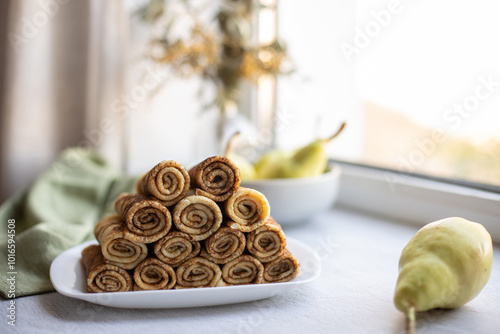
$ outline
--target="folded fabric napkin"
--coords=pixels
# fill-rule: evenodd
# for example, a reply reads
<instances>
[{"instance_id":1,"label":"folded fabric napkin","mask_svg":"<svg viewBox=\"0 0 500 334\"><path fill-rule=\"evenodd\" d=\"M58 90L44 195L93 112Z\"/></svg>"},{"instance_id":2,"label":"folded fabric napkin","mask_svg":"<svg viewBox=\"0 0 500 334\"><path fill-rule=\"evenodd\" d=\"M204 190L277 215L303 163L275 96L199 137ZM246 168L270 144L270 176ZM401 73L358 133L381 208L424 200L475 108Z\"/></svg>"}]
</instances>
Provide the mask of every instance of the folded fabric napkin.
<instances>
[{"instance_id":1,"label":"folded fabric napkin","mask_svg":"<svg viewBox=\"0 0 500 334\"><path fill-rule=\"evenodd\" d=\"M49 275L50 266L55 257L65 250L86 241L94 238L93 232L94 226L98 220L113 211L112 203L120 193L133 191L137 177L127 176L111 166L96 153L82 148L75 148L64 151L56 161L26 190L8 199L0 208L0 269L8 276L0 281L0 292L4 297L9 298L54 291ZM15 284L11 285L14 281L6 279L15 275ZM15 286L14 296L10 291Z\"/></svg>"}]
</instances>

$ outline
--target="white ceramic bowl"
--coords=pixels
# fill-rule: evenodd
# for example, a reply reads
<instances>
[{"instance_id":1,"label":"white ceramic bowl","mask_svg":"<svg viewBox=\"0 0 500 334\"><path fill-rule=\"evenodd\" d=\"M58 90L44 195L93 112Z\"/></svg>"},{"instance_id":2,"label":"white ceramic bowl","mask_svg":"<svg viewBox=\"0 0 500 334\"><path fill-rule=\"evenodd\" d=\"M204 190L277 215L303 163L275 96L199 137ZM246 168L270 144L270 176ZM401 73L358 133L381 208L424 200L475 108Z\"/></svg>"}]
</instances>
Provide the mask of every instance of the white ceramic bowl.
<instances>
[{"instance_id":1,"label":"white ceramic bowl","mask_svg":"<svg viewBox=\"0 0 500 334\"><path fill-rule=\"evenodd\" d=\"M328 171L321 175L316 177L287 179L263 179L242 181L242 186L254 189L264 194L270 203L271 211L271 215L280 225L289 225L299 223L307 220L315 214L326 210L332 206L337 198L340 182L341 167L337 165L330 165Z\"/></svg>"}]
</instances>

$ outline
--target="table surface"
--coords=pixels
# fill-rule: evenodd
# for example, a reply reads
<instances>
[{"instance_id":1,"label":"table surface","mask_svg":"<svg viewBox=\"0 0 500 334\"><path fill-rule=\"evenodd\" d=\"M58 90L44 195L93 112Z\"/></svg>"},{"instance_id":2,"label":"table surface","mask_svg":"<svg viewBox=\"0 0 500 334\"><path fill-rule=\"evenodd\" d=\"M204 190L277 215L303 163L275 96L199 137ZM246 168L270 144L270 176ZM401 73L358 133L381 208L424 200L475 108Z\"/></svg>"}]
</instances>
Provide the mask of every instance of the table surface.
<instances>
[{"instance_id":1,"label":"table surface","mask_svg":"<svg viewBox=\"0 0 500 334\"><path fill-rule=\"evenodd\" d=\"M418 229L388 220L338 208L334 208L328 212L317 215L308 222L296 226L284 227L286 235L302 241L317 250L322 262L322 273L318 279L295 290L264 300L231 305L184 309L128 309L110 308L66 297L56 292L16 299L17 316L16 327L9 326L4 315L1 320L0 333L87 333L91 332L154 333L272 333L404 333L404 316L393 305L393 294L398 273L397 264L401 250ZM417 333L497 333L500 326L500 249L495 246L492 276L487 285L476 298L464 306L454 310L438 310L417 314ZM6 315L7 300L1 300L1 308Z\"/></svg>"}]
</instances>

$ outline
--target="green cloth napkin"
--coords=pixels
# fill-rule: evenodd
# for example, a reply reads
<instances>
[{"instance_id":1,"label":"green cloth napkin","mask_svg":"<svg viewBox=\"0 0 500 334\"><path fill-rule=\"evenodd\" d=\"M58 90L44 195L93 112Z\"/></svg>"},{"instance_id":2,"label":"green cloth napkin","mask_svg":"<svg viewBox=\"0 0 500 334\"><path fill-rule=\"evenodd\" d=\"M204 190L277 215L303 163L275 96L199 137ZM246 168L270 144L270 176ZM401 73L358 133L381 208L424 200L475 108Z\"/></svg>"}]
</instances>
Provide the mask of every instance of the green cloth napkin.
<instances>
[{"instance_id":1,"label":"green cloth napkin","mask_svg":"<svg viewBox=\"0 0 500 334\"><path fill-rule=\"evenodd\" d=\"M5 297L13 297L9 291L12 281L8 281L9 272L15 272L15 297L54 291L49 275L50 266L55 257L65 250L86 241L94 238L93 232L94 226L99 219L113 212L113 201L122 192L133 192L136 177L126 176L108 164L104 159L94 152L81 148L73 148L63 152L58 158L28 189L9 199L0 207L0 265L2 276L0 283L0 292ZM9 267L8 259L9 231L13 227L12 220L15 220L15 260L14 267Z\"/></svg>"}]
</instances>

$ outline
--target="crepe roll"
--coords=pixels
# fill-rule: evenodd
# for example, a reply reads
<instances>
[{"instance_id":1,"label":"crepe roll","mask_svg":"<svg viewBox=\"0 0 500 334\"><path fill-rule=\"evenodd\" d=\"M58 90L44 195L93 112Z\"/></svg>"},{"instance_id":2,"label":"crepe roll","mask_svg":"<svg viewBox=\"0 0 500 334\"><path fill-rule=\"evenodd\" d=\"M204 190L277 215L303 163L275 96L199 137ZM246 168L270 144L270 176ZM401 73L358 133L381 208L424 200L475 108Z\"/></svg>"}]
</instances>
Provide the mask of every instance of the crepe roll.
<instances>
[{"instance_id":1,"label":"crepe roll","mask_svg":"<svg viewBox=\"0 0 500 334\"><path fill-rule=\"evenodd\" d=\"M230 220L227 225L232 228L237 229L243 232L250 232L255 230L264 224L268 219L270 215L270 206L266 197L261 193L253 189L240 187L225 203L225 211L227 216Z\"/></svg>"},{"instance_id":2,"label":"crepe roll","mask_svg":"<svg viewBox=\"0 0 500 334\"><path fill-rule=\"evenodd\" d=\"M253 231L247 234L247 250L260 261L264 263L269 262L279 257L283 252L286 246L286 237L280 225L270 216L265 224Z\"/></svg>"},{"instance_id":3,"label":"crepe roll","mask_svg":"<svg viewBox=\"0 0 500 334\"><path fill-rule=\"evenodd\" d=\"M207 239L204 243L204 247L201 253L201 256L208 259L213 262L219 264L224 264L242 255L245 249L246 243L246 239L244 233L238 230L233 229L229 227L221 227L218 231Z\"/></svg>"},{"instance_id":4,"label":"crepe roll","mask_svg":"<svg viewBox=\"0 0 500 334\"><path fill-rule=\"evenodd\" d=\"M282 255L270 262L264 264L264 272L263 279L264 283L273 283L286 282L291 280L297 276L299 272L299 264L297 259L286 248Z\"/></svg>"},{"instance_id":5,"label":"crepe roll","mask_svg":"<svg viewBox=\"0 0 500 334\"><path fill-rule=\"evenodd\" d=\"M185 261L199 255L201 248L200 243L190 235L186 233L178 231L170 231L167 235L156 242L154 246L154 252L158 259L171 266L176 267Z\"/></svg>"},{"instance_id":6,"label":"crepe roll","mask_svg":"<svg viewBox=\"0 0 500 334\"><path fill-rule=\"evenodd\" d=\"M138 194L122 193L115 201L115 211L120 214L126 223L127 229L124 233L124 238L139 243L151 243L157 241L168 233L172 225L172 220L171 215L166 206L150 197Z\"/></svg>"},{"instance_id":7,"label":"crepe roll","mask_svg":"<svg viewBox=\"0 0 500 334\"><path fill-rule=\"evenodd\" d=\"M158 164L148 172L139 178L136 184L136 192L143 195L152 196L160 201L167 207L174 205L184 197L188 191L190 186L190 178L186 169L180 164L174 161L170 160L168 161L163 161Z\"/></svg>"},{"instance_id":8,"label":"crepe roll","mask_svg":"<svg viewBox=\"0 0 500 334\"><path fill-rule=\"evenodd\" d=\"M208 260L201 257L195 257L185 262L178 267L176 271L177 282L176 289L209 287L213 287L217 285L222 275L220 267L216 264Z\"/></svg>"},{"instance_id":9,"label":"crepe roll","mask_svg":"<svg viewBox=\"0 0 500 334\"><path fill-rule=\"evenodd\" d=\"M101 247L98 245L90 245L83 250L81 254L82 255L81 262L85 271L87 279L87 291L92 293L113 292L120 292L131 291L133 287L133 282L129 273L125 270L115 265L109 264L106 263L101 251Z\"/></svg>"},{"instance_id":10,"label":"crepe roll","mask_svg":"<svg viewBox=\"0 0 500 334\"><path fill-rule=\"evenodd\" d=\"M196 188L196 194L199 195L205 196L217 202L221 202L227 200L240 186L241 180L239 168L229 159L223 156L214 156L206 159L194 167L190 169L188 173L191 181L191 187Z\"/></svg>"},{"instance_id":11,"label":"crepe roll","mask_svg":"<svg viewBox=\"0 0 500 334\"><path fill-rule=\"evenodd\" d=\"M250 255L242 255L224 265L222 269L222 278L226 285L258 284L262 283L263 279L264 265L258 260Z\"/></svg>"},{"instance_id":12,"label":"crepe roll","mask_svg":"<svg viewBox=\"0 0 500 334\"><path fill-rule=\"evenodd\" d=\"M174 269L167 264L155 258L147 258L138 265L134 270L134 283L141 289L134 288L135 291L142 289L143 290L161 290L170 289L174 287L176 283L176 274Z\"/></svg>"},{"instance_id":13,"label":"crepe roll","mask_svg":"<svg viewBox=\"0 0 500 334\"><path fill-rule=\"evenodd\" d=\"M212 200L204 196L191 195L181 200L173 209L172 213L173 221L177 229L190 235L196 240L204 240L217 231L221 225L223 217L219 206Z\"/></svg>"},{"instance_id":14,"label":"crepe roll","mask_svg":"<svg viewBox=\"0 0 500 334\"><path fill-rule=\"evenodd\" d=\"M120 215L110 215L100 220L96 225L94 231L95 236L101 247L101 250L106 263L116 265L127 270L133 269L143 260L147 257L148 251L146 244L133 242L124 238L124 233L127 228Z\"/></svg>"}]
</instances>

